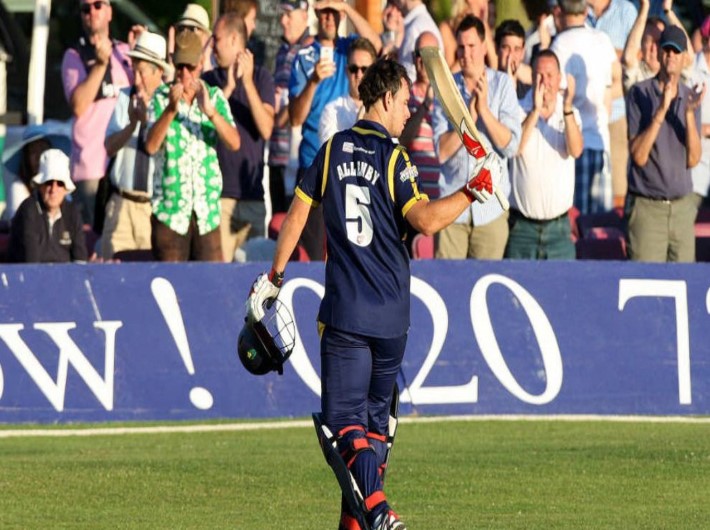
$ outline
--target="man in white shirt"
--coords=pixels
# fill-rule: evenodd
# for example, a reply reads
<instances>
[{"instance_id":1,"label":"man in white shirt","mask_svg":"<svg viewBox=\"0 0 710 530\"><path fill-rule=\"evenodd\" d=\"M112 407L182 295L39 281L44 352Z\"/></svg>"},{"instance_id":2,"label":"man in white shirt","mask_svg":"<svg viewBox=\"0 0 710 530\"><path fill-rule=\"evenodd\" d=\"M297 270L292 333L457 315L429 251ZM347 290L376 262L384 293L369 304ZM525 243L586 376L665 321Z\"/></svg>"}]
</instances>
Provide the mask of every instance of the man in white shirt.
<instances>
[{"instance_id":1,"label":"man in white shirt","mask_svg":"<svg viewBox=\"0 0 710 530\"><path fill-rule=\"evenodd\" d=\"M106 132L105 146L108 156L115 158L110 173L110 180L114 191L106 206L106 214L102 236L101 252L104 259L111 259L116 252L127 250L151 250L151 200L153 184L154 161L145 151L145 131L147 116L147 108L156 89L161 85L163 76L166 72L172 75L172 67L165 62L167 44L163 36L143 30L136 43L134 49L128 52L132 60L135 77L134 86L122 89L118 96L116 105Z\"/></svg>"},{"instance_id":2,"label":"man in white shirt","mask_svg":"<svg viewBox=\"0 0 710 530\"><path fill-rule=\"evenodd\" d=\"M488 151L493 151L502 164L502 174L497 189L507 198L510 192L510 183L506 160L517 153L521 132L517 101L513 81L509 75L489 68L485 66L486 47L484 22L472 15L467 15L458 26L456 35L458 46L457 56L462 70L454 74L454 80ZM484 204L475 203L450 225L436 235L436 257L444 259L503 259L508 235L508 215L497 201L488 201ZM453 194L476 172L477 162L463 146L458 135L448 121L440 104L436 104L432 117L432 124L442 176L439 181L440 196L444 197Z\"/></svg>"},{"instance_id":3,"label":"man in white shirt","mask_svg":"<svg viewBox=\"0 0 710 530\"><path fill-rule=\"evenodd\" d=\"M574 78L568 77L566 90L560 90L562 77L557 57L551 50L544 50L537 55L533 65L534 87L521 102L522 134L517 156L511 160L512 189L509 225L510 231L505 257L520 259L575 259L575 248L571 239L569 219L567 213L573 202L575 175L575 159L582 154L583 142L579 112L572 107L575 91Z\"/></svg>"},{"instance_id":4,"label":"man in white shirt","mask_svg":"<svg viewBox=\"0 0 710 530\"><path fill-rule=\"evenodd\" d=\"M369 40L362 38L356 38L349 47L348 61L346 66L349 90L348 94L340 97L326 104L320 117L318 134L321 145L337 132L351 128L356 122L360 113L364 111L359 95L358 87L368 67L372 65L377 57L376 50Z\"/></svg>"},{"instance_id":5,"label":"man in white shirt","mask_svg":"<svg viewBox=\"0 0 710 530\"><path fill-rule=\"evenodd\" d=\"M578 109L582 120L584 143L584 151L576 163L575 205L582 214L595 213L607 211L613 207L613 197L609 155L610 151L609 122L612 98L621 95L621 68L616 52L608 35L598 30L586 27L587 5L586 0L560 0L563 30L557 34L550 48L557 54L562 73L572 75L576 81L574 107Z\"/></svg>"}]
</instances>

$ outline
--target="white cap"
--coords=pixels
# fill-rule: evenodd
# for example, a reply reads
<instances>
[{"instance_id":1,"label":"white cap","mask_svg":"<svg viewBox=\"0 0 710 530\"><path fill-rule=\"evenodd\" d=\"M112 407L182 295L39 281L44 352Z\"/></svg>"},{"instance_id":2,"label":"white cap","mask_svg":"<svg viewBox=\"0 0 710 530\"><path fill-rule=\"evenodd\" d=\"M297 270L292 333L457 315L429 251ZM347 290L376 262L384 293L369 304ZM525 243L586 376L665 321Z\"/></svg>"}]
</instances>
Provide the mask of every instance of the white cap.
<instances>
[{"instance_id":1,"label":"white cap","mask_svg":"<svg viewBox=\"0 0 710 530\"><path fill-rule=\"evenodd\" d=\"M175 25L178 26L188 26L200 28L208 33L211 33L209 18L207 11L200 4L188 4L184 12Z\"/></svg>"},{"instance_id":2,"label":"white cap","mask_svg":"<svg viewBox=\"0 0 710 530\"><path fill-rule=\"evenodd\" d=\"M63 183L67 191L71 192L75 190L75 186L71 179L70 172L70 161L67 155L61 149L49 149L40 154L39 167L39 173L32 179L34 183L40 185L50 181L58 181Z\"/></svg>"}]
</instances>

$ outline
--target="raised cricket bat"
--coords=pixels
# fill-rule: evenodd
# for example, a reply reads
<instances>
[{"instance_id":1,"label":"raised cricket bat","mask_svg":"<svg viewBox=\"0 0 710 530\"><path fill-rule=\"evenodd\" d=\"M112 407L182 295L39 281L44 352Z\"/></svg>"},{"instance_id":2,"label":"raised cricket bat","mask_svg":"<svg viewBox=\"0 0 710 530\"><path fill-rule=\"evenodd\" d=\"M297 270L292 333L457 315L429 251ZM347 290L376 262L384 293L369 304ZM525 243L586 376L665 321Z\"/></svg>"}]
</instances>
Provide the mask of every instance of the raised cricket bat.
<instances>
[{"instance_id":1,"label":"raised cricket bat","mask_svg":"<svg viewBox=\"0 0 710 530\"><path fill-rule=\"evenodd\" d=\"M442 107L449 121L453 126L469 154L477 159L484 157L487 153L486 148L464 101L455 83L454 79L439 47L423 47L419 51L424 63L430 82L434 89L435 95ZM505 196L496 188L495 195L502 208L508 210L509 204Z\"/></svg>"}]
</instances>

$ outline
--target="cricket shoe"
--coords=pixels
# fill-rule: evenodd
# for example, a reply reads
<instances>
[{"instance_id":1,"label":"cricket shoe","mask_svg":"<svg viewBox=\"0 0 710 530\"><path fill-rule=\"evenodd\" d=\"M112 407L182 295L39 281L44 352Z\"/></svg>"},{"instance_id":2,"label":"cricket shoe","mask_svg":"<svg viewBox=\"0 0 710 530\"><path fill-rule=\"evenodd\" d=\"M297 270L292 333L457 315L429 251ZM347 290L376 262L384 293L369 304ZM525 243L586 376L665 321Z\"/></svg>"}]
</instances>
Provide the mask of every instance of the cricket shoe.
<instances>
[{"instance_id":1,"label":"cricket shoe","mask_svg":"<svg viewBox=\"0 0 710 530\"><path fill-rule=\"evenodd\" d=\"M373 523L372 530L407 530L405 524L401 521L396 513L392 510L388 510L378 516Z\"/></svg>"}]
</instances>

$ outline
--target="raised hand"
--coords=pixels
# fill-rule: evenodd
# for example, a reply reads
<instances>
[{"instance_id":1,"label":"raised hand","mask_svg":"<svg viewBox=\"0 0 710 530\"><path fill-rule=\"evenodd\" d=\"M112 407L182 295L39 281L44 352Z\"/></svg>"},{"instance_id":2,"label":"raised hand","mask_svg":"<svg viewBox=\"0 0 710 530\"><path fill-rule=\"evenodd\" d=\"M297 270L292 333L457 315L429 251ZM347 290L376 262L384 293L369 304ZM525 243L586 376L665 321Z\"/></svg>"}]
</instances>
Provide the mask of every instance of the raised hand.
<instances>
[{"instance_id":1,"label":"raised hand","mask_svg":"<svg viewBox=\"0 0 710 530\"><path fill-rule=\"evenodd\" d=\"M677 80L668 80L665 84L662 97L662 105L663 109L667 111L670 107L672 100L677 96L678 90L678 84Z\"/></svg>"},{"instance_id":2,"label":"raised hand","mask_svg":"<svg viewBox=\"0 0 710 530\"><path fill-rule=\"evenodd\" d=\"M211 119L216 111L214 104L212 102L210 94L208 89L204 81L196 81L195 91L195 95L197 99L200 110L204 113Z\"/></svg>"},{"instance_id":3,"label":"raised hand","mask_svg":"<svg viewBox=\"0 0 710 530\"><path fill-rule=\"evenodd\" d=\"M564 109L567 110L573 108L573 101L575 96L576 90L576 80L572 75L568 74L566 76L567 83L567 87L565 88L563 93L564 97Z\"/></svg>"},{"instance_id":4,"label":"raised hand","mask_svg":"<svg viewBox=\"0 0 710 530\"><path fill-rule=\"evenodd\" d=\"M185 90L184 86L180 82L176 82L170 87L169 98L168 109L176 112L178 109L179 102L183 97Z\"/></svg>"},{"instance_id":5,"label":"raised hand","mask_svg":"<svg viewBox=\"0 0 710 530\"><path fill-rule=\"evenodd\" d=\"M486 74L485 69L476 82L473 91L476 97L476 110L479 115L482 111L488 104L488 83Z\"/></svg>"},{"instance_id":6,"label":"raised hand","mask_svg":"<svg viewBox=\"0 0 710 530\"><path fill-rule=\"evenodd\" d=\"M95 45L96 60L98 64L105 65L109 63L112 51L112 43L110 39L106 38L101 38Z\"/></svg>"},{"instance_id":7,"label":"raised hand","mask_svg":"<svg viewBox=\"0 0 710 530\"><path fill-rule=\"evenodd\" d=\"M314 69L313 76L314 80L318 83L334 75L336 70L335 61L321 58L316 64Z\"/></svg>"},{"instance_id":8,"label":"raised hand","mask_svg":"<svg viewBox=\"0 0 710 530\"><path fill-rule=\"evenodd\" d=\"M539 112L542 110L544 102L544 96L545 88L544 88L542 75L538 74L535 79L533 98L533 109Z\"/></svg>"},{"instance_id":9,"label":"raised hand","mask_svg":"<svg viewBox=\"0 0 710 530\"><path fill-rule=\"evenodd\" d=\"M701 104L705 94L707 88L704 82L700 84L695 84L692 89L688 98L687 103L687 112L694 112Z\"/></svg>"},{"instance_id":10,"label":"raised hand","mask_svg":"<svg viewBox=\"0 0 710 530\"><path fill-rule=\"evenodd\" d=\"M254 71L254 58L252 52L249 50L245 50L238 53L236 58L237 66L237 75L239 79L243 79L252 80Z\"/></svg>"}]
</instances>

